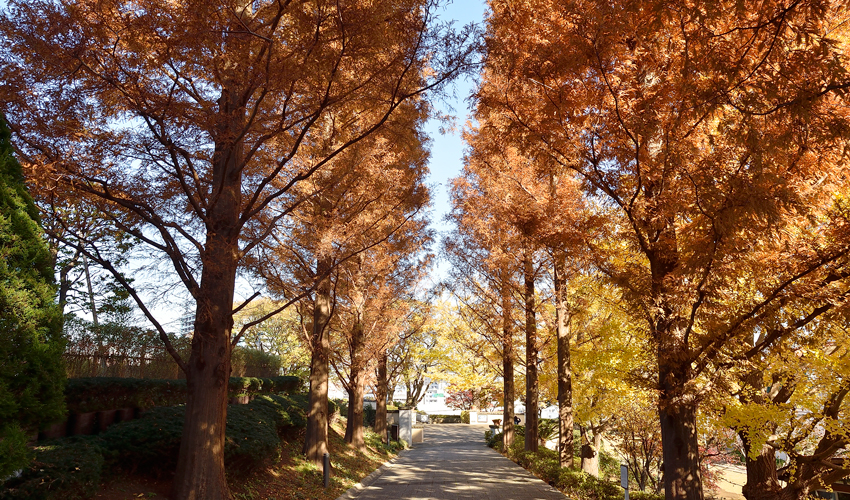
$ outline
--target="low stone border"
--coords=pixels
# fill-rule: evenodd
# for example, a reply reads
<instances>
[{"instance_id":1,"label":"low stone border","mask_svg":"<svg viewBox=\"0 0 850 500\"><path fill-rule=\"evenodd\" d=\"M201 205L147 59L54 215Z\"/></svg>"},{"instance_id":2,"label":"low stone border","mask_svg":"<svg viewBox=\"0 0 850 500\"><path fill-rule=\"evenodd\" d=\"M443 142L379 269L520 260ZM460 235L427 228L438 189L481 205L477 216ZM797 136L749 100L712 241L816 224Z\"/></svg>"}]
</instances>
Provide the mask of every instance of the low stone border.
<instances>
[{"instance_id":1,"label":"low stone border","mask_svg":"<svg viewBox=\"0 0 850 500\"><path fill-rule=\"evenodd\" d=\"M336 500L351 500L357 497L361 491L376 481L388 468L392 467L397 460L410 451L408 448L400 451L398 455L394 458L385 463L366 477L359 483L355 485L338 497Z\"/></svg>"}]
</instances>

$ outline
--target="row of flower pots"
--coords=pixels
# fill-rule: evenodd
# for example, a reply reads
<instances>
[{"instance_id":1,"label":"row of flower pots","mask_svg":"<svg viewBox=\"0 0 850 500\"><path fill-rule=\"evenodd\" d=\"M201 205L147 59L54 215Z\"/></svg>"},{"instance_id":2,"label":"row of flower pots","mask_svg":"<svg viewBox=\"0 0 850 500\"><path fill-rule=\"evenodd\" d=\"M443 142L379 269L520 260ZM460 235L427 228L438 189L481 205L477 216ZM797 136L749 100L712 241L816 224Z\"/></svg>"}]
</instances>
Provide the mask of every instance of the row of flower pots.
<instances>
[{"instance_id":1,"label":"row of flower pots","mask_svg":"<svg viewBox=\"0 0 850 500\"><path fill-rule=\"evenodd\" d=\"M96 434L105 430L111 425L115 423L132 420L138 417L140 413L139 408L124 408L109 410L69 415L68 419L62 422L55 424L38 433L38 441L76 435L87 435Z\"/></svg>"}]
</instances>

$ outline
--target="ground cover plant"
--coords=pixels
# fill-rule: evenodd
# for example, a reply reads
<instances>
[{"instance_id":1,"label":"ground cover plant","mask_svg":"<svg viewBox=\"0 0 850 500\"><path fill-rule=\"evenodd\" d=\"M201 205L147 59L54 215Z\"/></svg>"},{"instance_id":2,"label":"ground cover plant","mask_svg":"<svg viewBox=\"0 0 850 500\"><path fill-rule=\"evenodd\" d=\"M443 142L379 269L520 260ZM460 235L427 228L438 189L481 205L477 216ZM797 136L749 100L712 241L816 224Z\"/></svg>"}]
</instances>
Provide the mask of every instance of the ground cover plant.
<instances>
[{"instance_id":1,"label":"ground cover plant","mask_svg":"<svg viewBox=\"0 0 850 500\"><path fill-rule=\"evenodd\" d=\"M526 451L524 443L525 435L525 426L517 426L513 443L505 450L503 446L503 434L485 430L485 440L488 446L497 450L541 479L576 500L621 500L624 496L624 490L615 479L618 472L616 460L605 453L601 452L600 477L595 477L578 469L560 466L558 452L541 446L537 451ZM629 497L634 500L661 500L662 496L640 491L629 491ZM574 457L577 464L580 457L580 447L574 447Z\"/></svg>"}]
</instances>

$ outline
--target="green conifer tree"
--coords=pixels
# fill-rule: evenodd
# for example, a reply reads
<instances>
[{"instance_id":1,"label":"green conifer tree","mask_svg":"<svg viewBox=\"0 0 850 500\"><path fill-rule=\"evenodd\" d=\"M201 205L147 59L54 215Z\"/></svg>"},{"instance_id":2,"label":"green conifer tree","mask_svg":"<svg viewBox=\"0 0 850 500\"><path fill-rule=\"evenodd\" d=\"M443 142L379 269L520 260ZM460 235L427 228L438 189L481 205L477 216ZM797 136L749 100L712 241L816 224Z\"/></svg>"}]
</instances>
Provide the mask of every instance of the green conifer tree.
<instances>
[{"instance_id":1,"label":"green conifer tree","mask_svg":"<svg viewBox=\"0 0 850 500\"><path fill-rule=\"evenodd\" d=\"M40 427L62 418L65 411L64 388L66 377L61 356L64 349L61 312L56 303L52 259L41 228L36 206L26 190L21 166L14 157L7 123L0 117L0 480L27 463L29 456L26 438Z\"/></svg>"}]
</instances>

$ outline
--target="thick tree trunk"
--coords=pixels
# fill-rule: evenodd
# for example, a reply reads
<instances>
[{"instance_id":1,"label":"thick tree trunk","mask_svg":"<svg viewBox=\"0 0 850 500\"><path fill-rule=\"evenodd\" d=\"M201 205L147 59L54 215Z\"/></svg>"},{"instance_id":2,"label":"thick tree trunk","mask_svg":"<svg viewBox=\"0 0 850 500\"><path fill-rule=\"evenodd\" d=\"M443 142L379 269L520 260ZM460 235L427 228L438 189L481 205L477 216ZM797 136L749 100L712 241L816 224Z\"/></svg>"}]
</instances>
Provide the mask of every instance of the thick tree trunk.
<instances>
[{"instance_id":1,"label":"thick tree trunk","mask_svg":"<svg viewBox=\"0 0 850 500\"><path fill-rule=\"evenodd\" d=\"M323 454L328 452L328 391L329 369L329 333L326 329L330 319L331 307L331 285L329 273L332 263L330 258L324 257L317 262L316 272L321 280L315 292L311 341L312 352L311 361L309 404L308 410L304 449L306 459L321 467Z\"/></svg>"},{"instance_id":2,"label":"thick tree trunk","mask_svg":"<svg viewBox=\"0 0 850 500\"><path fill-rule=\"evenodd\" d=\"M703 500L702 484L699 468L699 454L696 425L697 411L696 404L683 400L681 391L691 379L690 367L678 366L670 362L682 357L671 349L663 353L659 352L659 413L661 428L664 481L666 500Z\"/></svg>"},{"instance_id":3,"label":"thick tree trunk","mask_svg":"<svg viewBox=\"0 0 850 500\"><path fill-rule=\"evenodd\" d=\"M573 428L574 422L572 404L572 387L570 346L571 334L568 323L568 315L566 299L565 264L565 256L563 252L555 252L554 278L556 309L557 337L558 393L559 415L559 439L558 443L559 461L561 467L573 467L574 463L573 452Z\"/></svg>"},{"instance_id":4,"label":"thick tree trunk","mask_svg":"<svg viewBox=\"0 0 850 500\"><path fill-rule=\"evenodd\" d=\"M359 370L356 374L352 374L352 378L350 382L348 409L345 442L351 444L354 449L361 450L365 450L363 422L364 410L365 385L362 374Z\"/></svg>"},{"instance_id":5,"label":"thick tree trunk","mask_svg":"<svg viewBox=\"0 0 850 500\"><path fill-rule=\"evenodd\" d=\"M649 262L652 279L651 288L651 298L654 309L653 332L657 352L659 398L658 403L662 443L663 477L666 500L704 500L699 466L699 453L696 423L697 405L693 395L688 393L694 376L691 365L692 361L685 324L688 322L677 313L678 307L674 304L679 277L674 275L678 265L677 233L673 224L661 208L650 205L647 231L654 235L654 241L645 250ZM650 185L646 187L650 191L658 187Z\"/></svg>"},{"instance_id":6,"label":"thick tree trunk","mask_svg":"<svg viewBox=\"0 0 850 500\"><path fill-rule=\"evenodd\" d=\"M348 414L345 437L345 442L350 444L357 450L365 449L363 425L365 386L365 377L363 364L364 332L362 318L362 307L351 333L350 346L351 365L350 365Z\"/></svg>"},{"instance_id":7,"label":"thick tree trunk","mask_svg":"<svg viewBox=\"0 0 850 500\"><path fill-rule=\"evenodd\" d=\"M538 386L538 369L537 365L538 351L537 347L535 303L535 285L533 255L531 250L527 250L524 261L525 292L526 338L526 415L525 450L536 452L539 446L538 429L538 399L539 395Z\"/></svg>"},{"instance_id":8,"label":"thick tree trunk","mask_svg":"<svg viewBox=\"0 0 850 500\"><path fill-rule=\"evenodd\" d=\"M502 321L503 336L502 340L503 350L503 391L504 395L503 416L503 446L506 451L514 443L514 402L516 398L514 378L514 355L512 307L510 289L510 279L508 271L503 271L501 287Z\"/></svg>"},{"instance_id":9,"label":"thick tree trunk","mask_svg":"<svg viewBox=\"0 0 850 500\"><path fill-rule=\"evenodd\" d=\"M739 433L743 443L746 456L746 464L747 478L742 490L743 495L749 500L772 500L778 498L778 494L781 489L777 474L775 449L767 445L762 445L761 449L756 458L750 458L751 446L750 440L745 433Z\"/></svg>"},{"instance_id":10,"label":"thick tree trunk","mask_svg":"<svg viewBox=\"0 0 850 500\"><path fill-rule=\"evenodd\" d=\"M582 425L580 428L582 447L581 445L581 470L595 477L599 477L599 455L601 444L602 436L601 432L593 431L593 435L589 436L590 429Z\"/></svg>"},{"instance_id":11,"label":"thick tree trunk","mask_svg":"<svg viewBox=\"0 0 850 500\"><path fill-rule=\"evenodd\" d=\"M217 500L230 498L224 467L224 443L226 420L228 382L231 370L230 358L231 354L232 313L238 257L239 213L241 202L241 174L238 168L241 154L240 145L216 149L213 165L213 188L220 193L208 214L207 237L201 259L203 268L196 298L196 312L191 354L187 366L187 393L186 412L177 468L172 490L172 498L179 500ZM225 92L221 102L230 103Z\"/></svg>"},{"instance_id":12,"label":"thick tree trunk","mask_svg":"<svg viewBox=\"0 0 850 500\"><path fill-rule=\"evenodd\" d=\"M374 431L380 436L383 443L388 443L387 428L387 401L388 391L387 368L388 356L385 350L378 359L377 366L376 397L376 413Z\"/></svg>"}]
</instances>

